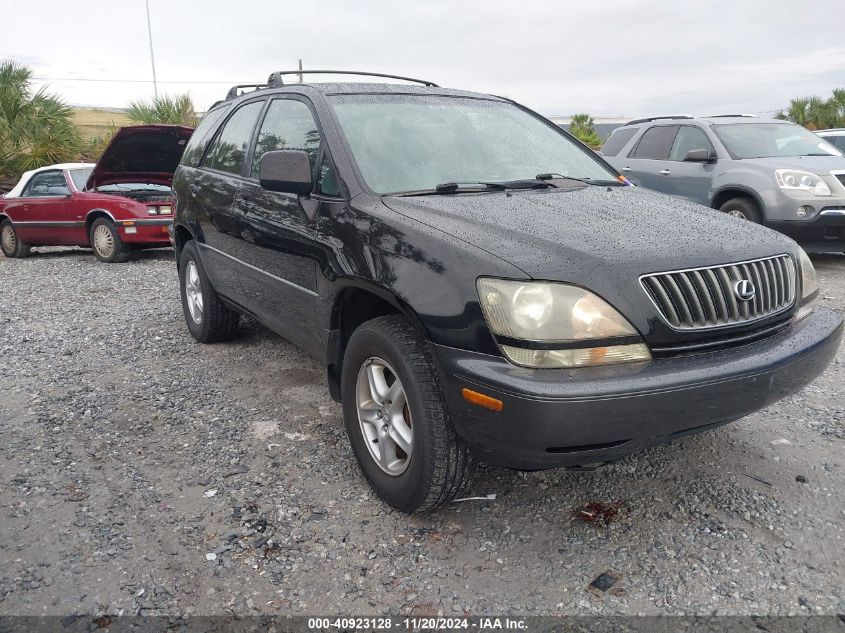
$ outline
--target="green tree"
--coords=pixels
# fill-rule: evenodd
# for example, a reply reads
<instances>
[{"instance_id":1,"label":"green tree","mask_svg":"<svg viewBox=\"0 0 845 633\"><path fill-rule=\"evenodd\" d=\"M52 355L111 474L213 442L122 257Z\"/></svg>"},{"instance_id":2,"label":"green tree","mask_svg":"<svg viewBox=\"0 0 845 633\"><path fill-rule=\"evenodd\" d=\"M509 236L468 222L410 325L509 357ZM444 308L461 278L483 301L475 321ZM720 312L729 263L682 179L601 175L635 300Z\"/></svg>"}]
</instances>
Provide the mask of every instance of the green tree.
<instances>
[{"instance_id":1,"label":"green tree","mask_svg":"<svg viewBox=\"0 0 845 633\"><path fill-rule=\"evenodd\" d=\"M845 89L834 89L831 97L825 100L819 97L807 97L792 99L788 107L776 115L777 118L793 122L813 130L837 127L845 127Z\"/></svg>"},{"instance_id":2,"label":"green tree","mask_svg":"<svg viewBox=\"0 0 845 633\"><path fill-rule=\"evenodd\" d=\"M570 122L570 133L582 142L594 149L598 149L602 146L602 141L595 129L593 119L589 114L583 113L572 115Z\"/></svg>"},{"instance_id":3,"label":"green tree","mask_svg":"<svg viewBox=\"0 0 845 633\"><path fill-rule=\"evenodd\" d=\"M172 97L168 96L157 97L151 101L137 101L130 103L127 113L128 118L136 124L173 124L196 127L198 120L191 97L187 94L183 94Z\"/></svg>"},{"instance_id":4,"label":"green tree","mask_svg":"<svg viewBox=\"0 0 845 633\"><path fill-rule=\"evenodd\" d=\"M0 173L9 175L51 164L73 160L77 157L82 143L80 135L72 119L73 110L54 95L49 94L43 87L34 93L31 88L32 70L12 60L5 60L0 65Z\"/></svg>"}]
</instances>

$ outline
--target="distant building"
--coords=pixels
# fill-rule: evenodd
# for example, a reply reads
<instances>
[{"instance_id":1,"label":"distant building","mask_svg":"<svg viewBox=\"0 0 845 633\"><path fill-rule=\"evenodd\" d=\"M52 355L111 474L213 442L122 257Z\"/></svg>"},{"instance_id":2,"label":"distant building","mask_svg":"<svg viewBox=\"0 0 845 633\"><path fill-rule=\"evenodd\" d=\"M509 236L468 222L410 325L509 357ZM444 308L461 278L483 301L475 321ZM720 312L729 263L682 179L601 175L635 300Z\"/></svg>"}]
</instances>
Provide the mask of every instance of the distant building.
<instances>
[{"instance_id":1,"label":"distant building","mask_svg":"<svg viewBox=\"0 0 845 633\"><path fill-rule=\"evenodd\" d=\"M633 117L603 117L597 116L593 118L595 130L603 141L610 135L613 130L626 124ZM550 116L550 120L568 131L571 119L569 116Z\"/></svg>"}]
</instances>

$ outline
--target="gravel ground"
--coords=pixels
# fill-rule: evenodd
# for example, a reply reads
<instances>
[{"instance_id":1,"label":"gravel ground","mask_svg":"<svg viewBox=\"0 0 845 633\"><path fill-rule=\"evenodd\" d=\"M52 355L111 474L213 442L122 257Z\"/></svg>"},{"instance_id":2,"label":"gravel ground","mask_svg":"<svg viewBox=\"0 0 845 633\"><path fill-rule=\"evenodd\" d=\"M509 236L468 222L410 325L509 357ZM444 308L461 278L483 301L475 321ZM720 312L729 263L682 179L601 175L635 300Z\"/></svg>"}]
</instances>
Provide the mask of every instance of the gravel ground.
<instances>
[{"instance_id":1,"label":"gravel ground","mask_svg":"<svg viewBox=\"0 0 845 633\"><path fill-rule=\"evenodd\" d=\"M42 249L27 260L0 259L0 614L224 614L229 613L368 614L828 614L845 611L845 468L844 352L822 377L798 395L726 427L639 454L599 471L522 473L490 468L480 472L473 494L496 494L495 500L457 502L431 515L409 517L393 511L374 497L357 469L343 430L340 407L328 398L322 367L288 343L250 321L237 341L211 346L195 345L183 324L171 251L148 251L126 265L104 265L82 250ZM824 304L845 308L845 257L816 257ZM609 504L619 512L608 524L579 520L578 508L591 501ZM620 579L607 593L587 591L589 581L609 569Z\"/></svg>"}]
</instances>

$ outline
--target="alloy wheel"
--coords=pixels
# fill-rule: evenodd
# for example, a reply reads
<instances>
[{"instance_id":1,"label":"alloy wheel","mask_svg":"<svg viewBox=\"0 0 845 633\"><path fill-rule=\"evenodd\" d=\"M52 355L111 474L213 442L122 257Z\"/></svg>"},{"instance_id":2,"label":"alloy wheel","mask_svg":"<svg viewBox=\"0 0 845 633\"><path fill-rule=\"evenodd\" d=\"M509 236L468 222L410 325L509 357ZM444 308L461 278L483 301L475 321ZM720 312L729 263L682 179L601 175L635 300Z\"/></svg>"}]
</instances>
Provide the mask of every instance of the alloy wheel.
<instances>
[{"instance_id":1,"label":"alloy wheel","mask_svg":"<svg viewBox=\"0 0 845 633\"><path fill-rule=\"evenodd\" d=\"M359 370L356 387L356 402L360 429L371 457L383 472L392 476L398 476L405 472L409 466L413 447L413 434L411 417L404 388L395 370L383 359L376 357L368 358Z\"/></svg>"},{"instance_id":2,"label":"alloy wheel","mask_svg":"<svg viewBox=\"0 0 845 633\"><path fill-rule=\"evenodd\" d=\"M185 275L185 290L188 308L192 320L197 324L201 324L203 319L203 304L202 285L197 266L195 261L191 260L187 264Z\"/></svg>"},{"instance_id":3,"label":"alloy wheel","mask_svg":"<svg viewBox=\"0 0 845 633\"><path fill-rule=\"evenodd\" d=\"M731 209L727 211L728 215L738 218L738 219L747 220L746 216L741 210L737 209Z\"/></svg>"}]
</instances>

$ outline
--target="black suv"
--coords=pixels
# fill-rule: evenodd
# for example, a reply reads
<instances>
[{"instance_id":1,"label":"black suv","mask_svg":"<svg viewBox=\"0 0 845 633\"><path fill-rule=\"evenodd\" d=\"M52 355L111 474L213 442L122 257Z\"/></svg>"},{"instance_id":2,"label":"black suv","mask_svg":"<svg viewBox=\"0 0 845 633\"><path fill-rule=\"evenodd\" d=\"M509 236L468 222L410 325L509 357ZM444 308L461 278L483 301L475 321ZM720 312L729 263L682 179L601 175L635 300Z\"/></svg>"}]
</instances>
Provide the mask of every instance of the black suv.
<instances>
[{"instance_id":1,"label":"black suv","mask_svg":"<svg viewBox=\"0 0 845 633\"><path fill-rule=\"evenodd\" d=\"M175 177L176 208L173 232L186 322L195 339L209 344L234 335L240 313L247 313L324 362L332 397L342 403L348 437L367 480L385 501L406 512L431 508L464 491L475 462L529 470L559 467L594 467L654 444L730 422L800 389L830 364L843 333L840 315L813 305L818 292L812 263L792 239L700 206L630 185L605 161L543 117L507 99L423 84L323 83L283 85L284 73L274 73L266 85L233 88L228 99L210 109L191 139Z\"/></svg>"}]
</instances>

